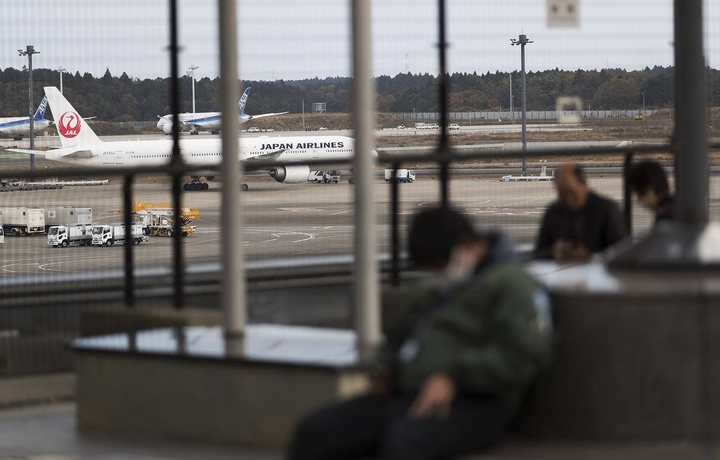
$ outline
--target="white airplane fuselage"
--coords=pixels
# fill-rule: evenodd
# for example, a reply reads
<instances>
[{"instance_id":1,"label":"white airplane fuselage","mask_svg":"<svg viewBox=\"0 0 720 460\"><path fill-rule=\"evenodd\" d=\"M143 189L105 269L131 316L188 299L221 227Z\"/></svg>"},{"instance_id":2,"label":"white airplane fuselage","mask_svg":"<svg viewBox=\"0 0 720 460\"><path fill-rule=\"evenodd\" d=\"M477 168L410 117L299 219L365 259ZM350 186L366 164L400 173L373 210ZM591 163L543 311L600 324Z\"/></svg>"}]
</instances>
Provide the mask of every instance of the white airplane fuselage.
<instances>
[{"instance_id":1,"label":"white airplane fuselage","mask_svg":"<svg viewBox=\"0 0 720 460\"><path fill-rule=\"evenodd\" d=\"M354 139L343 136L299 136L295 137L244 137L239 139L239 160L266 159L288 164L297 163L320 159L335 161L345 164L351 163L354 153ZM131 166L146 166L167 164L170 160L172 152L172 141L168 139L145 141L116 141L100 143L85 147L82 155L64 155L62 150L46 153L48 159L69 163L96 167ZM181 158L188 164L214 166L220 165L222 160L222 141L218 138L207 139L180 139Z\"/></svg>"}]
</instances>

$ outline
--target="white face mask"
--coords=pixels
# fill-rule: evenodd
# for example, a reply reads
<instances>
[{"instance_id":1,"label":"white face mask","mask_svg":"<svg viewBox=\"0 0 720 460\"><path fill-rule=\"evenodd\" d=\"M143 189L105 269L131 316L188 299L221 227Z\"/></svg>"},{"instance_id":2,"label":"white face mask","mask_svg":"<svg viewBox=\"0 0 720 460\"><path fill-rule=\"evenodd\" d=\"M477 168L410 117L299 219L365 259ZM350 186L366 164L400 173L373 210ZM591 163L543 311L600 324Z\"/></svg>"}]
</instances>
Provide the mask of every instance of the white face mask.
<instances>
[{"instance_id":1,"label":"white face mask","mask_svg":"<svg viewBox=\"0 0 720 460\"><path fill-rule=\"evenodd\" d=\"M445 274L447 278L453 281L464 281L470 279L473 275L477 266L487 253L487 245L483 243L477 243L473 244L462 244L456 245L453 249L450 260L445 270Z\"/></svg>"}]
</instances>

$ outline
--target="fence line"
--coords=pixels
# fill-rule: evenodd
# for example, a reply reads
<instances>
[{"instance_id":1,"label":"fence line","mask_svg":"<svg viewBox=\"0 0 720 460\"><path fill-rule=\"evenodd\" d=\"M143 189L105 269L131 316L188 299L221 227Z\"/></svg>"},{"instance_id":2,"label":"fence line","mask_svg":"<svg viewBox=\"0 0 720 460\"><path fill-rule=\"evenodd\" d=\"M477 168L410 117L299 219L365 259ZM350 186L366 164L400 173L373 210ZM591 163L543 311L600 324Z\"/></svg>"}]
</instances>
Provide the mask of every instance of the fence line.
<instances>
[{"instance_id":1,"label":"fence line","mask_svg":"<svg viewBox=\"0 0 720 460\"><path fill-rule=\"evenodd\" d=\"M521 117L521 111L484 111L482 112L452 112L448 113L448 120L464 120L468 121L477 120L515 120L519 122ZM628 110L584 110L579 112L582 118L597 118L601 119L620 118L632 118L640 112L637 110L626 109ZM413 121L440 120L440 112L405 112L403 113L393 113L393 116L401 120ZM558 118L558 111L527 111L527 118L530 120L554 120ZM562 111L563 116L570 116L576 113L571 111ZM658 111L655 110L645 110L644 115L651 115Z\"/></svg>"}]
</instances>

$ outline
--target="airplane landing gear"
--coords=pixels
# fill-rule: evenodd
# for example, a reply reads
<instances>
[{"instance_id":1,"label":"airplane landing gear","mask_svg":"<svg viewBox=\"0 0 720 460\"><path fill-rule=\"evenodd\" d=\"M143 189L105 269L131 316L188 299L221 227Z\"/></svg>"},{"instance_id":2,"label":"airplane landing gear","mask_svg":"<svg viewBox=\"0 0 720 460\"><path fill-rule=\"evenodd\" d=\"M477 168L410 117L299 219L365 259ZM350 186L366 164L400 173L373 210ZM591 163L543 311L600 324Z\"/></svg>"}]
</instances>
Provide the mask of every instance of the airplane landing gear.
<instances>
[{"instance_id":1,"label":"airplane landing gear","mask_svg":"<svg viewBox=\"0 0 720 460\"><path fill-rule=\"evenodd\" d=\"M354 168L350 170L351 174L351 175L348 182L351 184L354 184L355 182L355 170Z\"/></svg>"},{"instance_id":2,"label":"airplane landing gear","mask_svg":"<svg viewBox=\"0 0 720 460\"><path fill-rule=\"evenodd\" d=\"M200 181L200 176L191 176L191 182L185 183L183 186L183 190L188 191L206 191L209 189L209 185Z\"/></svg>"}]
</instances>

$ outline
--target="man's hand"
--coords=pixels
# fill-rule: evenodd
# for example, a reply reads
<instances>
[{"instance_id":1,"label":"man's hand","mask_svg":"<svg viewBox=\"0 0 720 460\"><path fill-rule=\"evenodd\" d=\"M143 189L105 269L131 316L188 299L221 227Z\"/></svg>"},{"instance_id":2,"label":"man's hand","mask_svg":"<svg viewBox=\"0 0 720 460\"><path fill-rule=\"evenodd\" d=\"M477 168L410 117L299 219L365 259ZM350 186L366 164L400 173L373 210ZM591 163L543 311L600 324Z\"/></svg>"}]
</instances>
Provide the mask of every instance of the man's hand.
<instances>
[{"instance_id":1,"label":"man's hand","mask_svg":"<svg viewBox=\"0 0 720 460\"><path fill-rule=\"evenodd\" d=\"M454 384L447 374L443 373L436 373L429 377L424 383L418 396L409 410L409 417L420 419L436 418L442 420L447 419L450 414L452 404L456 393L456 389Z\"/></svg>"},{"instance_id":2,"label":"man's hand","mask_svg":"<svg viewBox=\"0 0 720 460\"><path fill-rule=\"evenodd\" d=\"M375 369L370 375L370 382L369 391L372 395L381 396L387 396L390 392L390 385L389 370L385 366Z\"/></svg>"},{"instance_id":3,"label":"man's hand","mask_svg":"<svg viewBox=\"0 0 720 460\"><path fill-rule=\"evenodd\" d=\"M554 242L552 248L552 255L554 260L559 261L585 261L589 259L591 255L589 250L581 243L577 242L573 242L569 240L561 238Z\"/></svg>"}]
</instances>

